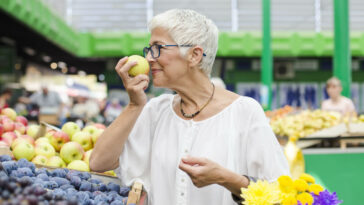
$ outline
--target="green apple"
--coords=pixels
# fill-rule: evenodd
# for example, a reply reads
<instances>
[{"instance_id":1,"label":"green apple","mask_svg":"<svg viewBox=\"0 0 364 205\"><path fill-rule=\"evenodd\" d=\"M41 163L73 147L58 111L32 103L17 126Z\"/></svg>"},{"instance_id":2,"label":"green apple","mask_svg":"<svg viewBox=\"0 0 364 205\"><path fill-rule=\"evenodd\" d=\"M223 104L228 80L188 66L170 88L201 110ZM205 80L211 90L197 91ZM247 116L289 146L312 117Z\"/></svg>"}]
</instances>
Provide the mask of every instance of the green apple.
<instances>
[{"instance_id":1,"label":"green apple","mask_svg":"<svg viewBox=\"0 0 364 205\"><path fill-rule=\"evenodd\" d=\"M89 125L82 129L83 132L88 132L91 136L93 144L95 144L97 140L101 135L103 133L103 129L100 129L92 125Z\"/></svg>"},{"instance_id":2,"label":"green apple","mask_svg":"<svg viewBox=\"0 0 364 205\"><path fill-rule=\"evenodd\" d=\"M87 163L81 160L75 160L68 164L67 168L70 169L72 169L80 171L90 171L89 166L86 164Z\"/></svg>"},{"instance_id":3,"label":"green apple","mask_svg":"<svg viewBox=\"0 0 364 205\"><path fill-rule=\"evenodd\" d=\"M138 63L135 66L131 67L129 71L128 70L129 75L134 76L141 74L145 74L147 75L149 71L149 64L147 60L143 57L138 55L131 55L133 56L129 56L127 62L125 63L128 63L130 61L135 61Z\"/></svg>"},{"instance_id":4,"label":"green apple","mask_svg":"<svg viewBox=\"0 0 364 205\"><path fill-rule=\"evenodd\" d=\"M80 131L80 128L76 123L72 122L68 122L66 123L62 126L61 130L67 134L68 135L71 140L72 138L72 137L76 132Z\"/></svg>"},{"instance_id":5,"label":"green apple","mask_svg":"<svg viewBox=\"0 0 364 205\"><path fill-rule=\"evenodd\" d=\"M32 145L34 145L34 139L31 137L27 135L22 135L18 137L12 142L11 147L13 149L21 142L25 141L31 144Z\"/></svg>"},{"instance_id":6,"label":"green apple","mask_svg":"<svg viewBox=\"0 0 364 205\"><path fill-rule=\"evenodd\" d=\"M34 125L29 125L26 132L27 134L28 135L34 138L35 138L37 134L40 127L38 126L40 125L32 124Z\"/></svg>"},{"instance_id":7,"label":"green apple","mask_svg":"<svg viewBox=\"0 0 364 205\"><path fill-rule=\"evenodd\" d=\"M67 142L67 143L63 145L60 151L60 155L61 157L67 164L75 160L80 160L83 158L84 152L84 151L81 145L77 142Z\"/></svg>"},{"instance_id":8,"label":"green apple","mask_svg":"<svg viewBox=\"0 0 364 205\"><path fill-rule=\"evenodd\" d=\"M88 152L85 152L82 160L85 161L89 166L89 162L91 154L93 149L90 150L86 151Z\"/></svg>"},{"instance_id":9,"label":"green apple","mask_svg":"<svg viewBox=\"0 0 364 205\"><path fill-rule=\"evenodd\" d=\"M57 156L51 156L53 157L49 158L46 165L49 166L55 167L64 168L66 167L66 163L63 161L61 157Z\"/></svg>"},{"instance_id":10,"label":"green apple","mask_svg":"<svg viewBox=\"0 0 364 205\"><path fill-rule=\"evenodd\" d=\"M35 145L37 145L39 143L43 142L50 143L49 139L45 137L41 137L39 138L35 141Z\"/></svg>"},{"instance_id":11,"label":"green apple","mask_svg":"<svg viewBox=\"0 0 364 205\"><path fill-rule=\"evenodd\" d=\"M56 151L59 151L64 144L70 141L69 135L62 131L56 131L58 132L53 132L53 134L49 137L51 145L55 148Z\"/></svg>"},{"instance_id":12,"label":"green apple","mask_svg":"<svg viewBox=\"0 0 364 205\"><path fill-rule=\"evenodd\" d=\"M24 158L28 160L29 161L31 161L35 155L35 151L33 145L25 141L23 141L16 145L12 151L14 155L14 157L18 160L22 158Z\"/></svg>"},{"instance_id":13,"label":"green apple","mask_svg":"<svg viewBox=\"0 0 364 205\"><path fill-rule=\"evenodd\" d=\"M92 149L93 144L92 143L92 139L89 133L88 132L84 132L80 131L80 132L75 133L72 138L72 141L77 142L83 147L84 151L88 151L88 150Z\"/></svg>"},{"instance_id":14,"label":"green apple","mask_svg":"<svg viewBox=\"0 0 364 205\"><path fill-rule=\"evenodd\" d=\"M48 158L42 155L39 155L35 156L32 160L33 163L35 164L42 165L46 165L48 160Z\"/></svg>"},{"instance_id":15,"label":"green apple","mask_svg":"<svg viewBox=\"0 0 364 205\"><path fill-rule=\"evenodd\" d=\"M49 157L55 156L55 150L51 144L47 142L39 142L35 147L35 151L36 155L42 155L48 158L51 158Z\"/></svg>"}]
</instances>

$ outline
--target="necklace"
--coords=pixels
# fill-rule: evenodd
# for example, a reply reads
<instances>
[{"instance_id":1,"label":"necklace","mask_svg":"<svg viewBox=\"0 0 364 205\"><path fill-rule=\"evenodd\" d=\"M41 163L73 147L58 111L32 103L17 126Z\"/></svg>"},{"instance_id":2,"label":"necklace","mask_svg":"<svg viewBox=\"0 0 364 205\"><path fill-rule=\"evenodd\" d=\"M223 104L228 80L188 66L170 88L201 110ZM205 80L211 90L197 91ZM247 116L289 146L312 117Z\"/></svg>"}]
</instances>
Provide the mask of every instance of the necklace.
<instances>
[{"instance_id":1,"label":"necklace","mask_svg":"<svg viewBox=\"0 0 364 205\"><path fill-rule=\"evenodd\" d=\"M181 97L180 106L180 110L182 114L185 118L193 118L201 112L209 103L212 99L214 94L215 88L214 84L212 82L213 89L212 93L208 101L196 112L192 114L186 114L183 110L182 105L183 101Z\"/></svg>"}]
</instances>

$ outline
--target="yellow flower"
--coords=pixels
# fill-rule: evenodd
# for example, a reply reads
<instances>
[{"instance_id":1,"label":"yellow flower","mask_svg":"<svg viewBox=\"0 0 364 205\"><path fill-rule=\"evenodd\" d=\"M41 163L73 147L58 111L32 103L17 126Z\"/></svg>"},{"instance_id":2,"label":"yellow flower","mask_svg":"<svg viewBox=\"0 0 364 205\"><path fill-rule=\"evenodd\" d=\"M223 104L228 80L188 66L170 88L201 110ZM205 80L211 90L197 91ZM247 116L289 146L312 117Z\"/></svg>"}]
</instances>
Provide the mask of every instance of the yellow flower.
<instances>
[{"instance_id":1,"label":"yellow flower","mask_svg":"<svg viewBox=\"0 0 364 205\"><path fill-rule=\"evenodd\" d=\"M293 181L290 176L282 175L284 176L280 176L278 179L280 189L282 192L289 193L293 191L295 191L295 189L293 185Z\"/></svg>"},{"instance_id":2,"label":"yellow flower","mask_svg":"<svg viewBox=\"0 0 364 205\"><path fill-rule=\"evenodd\" d=\"M294 181L293 184L295 188L298 192L303 192L307 190L308 190L309 187L306 181L302 179L298 179Z\"/></svg>"},{"instance_id":3,"label":"yellow flower","mask_svg":"<svg viewBox=\"0 0 364 205\"><path fill-rule=\"evenodd\" d=\"M314 177L311 176L311 175L304 173L302 174L301 174L299 178L304 180L308 183L315 183L315 181Z\"/></svg>"},{"instance_id":4,"label":"yellow flower","mask_svg":"<svg viewBox=\"0 0 364 205\"><path fill-rule=\"evenodd\" d=\"M243 188L241 189L242 193L241 196L246 200L241 204L248 205L271 205L279 203L279 189L277 183L270 183L266 181L260 181L260 180L255 183L253 182L252 181L248 188Z\"/></svg>"},{"instance_id":5,"label":"yellow flower","mask_svg":"<svg viewBox=\"0 0 364 205\"><path fill-rule=\"evenodd\" d=\"M312 204L314 200L312 196L310 196L312 195L306 192L304 192L302 193L297 195L297 200L301 202L302 204L307 205L305 204L309 205L313 205Z\"/></svg>"},{"instance_id":6,"label":"yellow flower","mask_svg":"<svg viewBox=\"0 0 364 205\"><path fill-rule=\"evenodd\" d=\"M311 184L309 187L309 192L313 192L315 195L319 195L320 192L324 191L324 189L321 185L317 184Z\"/></svg>"},{"instance_id":7,"label":"yellow flower","mask_svg":"<svg viewBox=\"0 0 364 205\"><path fill-rule=\"evenodd\" d=\"M292 195L286 194L286 196L283 200L282 198L281 205L296 205L297 203L297 201L295 195Z\"/></svg>"}]
</instances>

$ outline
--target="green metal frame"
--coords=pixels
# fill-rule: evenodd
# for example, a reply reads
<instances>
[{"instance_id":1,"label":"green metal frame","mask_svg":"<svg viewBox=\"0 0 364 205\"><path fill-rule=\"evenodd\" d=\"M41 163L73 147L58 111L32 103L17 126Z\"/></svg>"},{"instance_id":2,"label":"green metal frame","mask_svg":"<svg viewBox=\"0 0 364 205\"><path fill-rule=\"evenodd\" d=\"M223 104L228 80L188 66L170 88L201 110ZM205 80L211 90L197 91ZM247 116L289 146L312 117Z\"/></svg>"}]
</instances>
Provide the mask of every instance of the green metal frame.
<instances>
[{"instance_id":1,"label":"green metal frame","mask_svg":"<svg viewBox=\"0 0 364 205\"><path fill-rule=\"evenodd\" d=\"M350 97L351 77L351 58L350 49L349 26L349 13L348 0L334 0L334 33L335 37L334 44L334 68L333 70L334 76L338 77L341 81L343 89L342 94L347 97Z\"/></svg>"},{"instance_id":2,"label":"green metal frame","mask_svg":"<svg viewBox=\"0 0 364 205\"><path fill-rule=\"evenodd\" d=\"M263 33L262 45L263 49L262 54L261 60L262 59L261 85L260 91L261 97L261 103L262 107L266 110L270 110L271 109L272 97L272 93L273 71L273 67L272 69L273 60L271 46L271 38L270 15L270 0L262 0L262 4L263 6L262 10L263 14L263 29L262 27Z\"/></svg>"},{"instance_id":3,"label":"green metal frame","mask_svg":"<svg viewBox=\"0 0 364 205\"><path fill-rule=\"evenodd\" d=\"M79 33L74 30L61 19L50 11L40 0L0 0L0 8L16 18L42 35L47 39L74 55L81 57L117 57L134 54L141 54L144 46L148 44L150 34L146 32L126 32L104 33ZM276 57L294 57L298 56L302 57L307 56L314 57L333 56L334 47L333 32L323 32L319 33L311 32L272 32L272 54ZM262 32L220 32L219 37L219 48L216 56L223 57L260 57L262 52ZM351 52L353 56L364 56L364 32L351 33Z\"/></svg>"}]
</instances>

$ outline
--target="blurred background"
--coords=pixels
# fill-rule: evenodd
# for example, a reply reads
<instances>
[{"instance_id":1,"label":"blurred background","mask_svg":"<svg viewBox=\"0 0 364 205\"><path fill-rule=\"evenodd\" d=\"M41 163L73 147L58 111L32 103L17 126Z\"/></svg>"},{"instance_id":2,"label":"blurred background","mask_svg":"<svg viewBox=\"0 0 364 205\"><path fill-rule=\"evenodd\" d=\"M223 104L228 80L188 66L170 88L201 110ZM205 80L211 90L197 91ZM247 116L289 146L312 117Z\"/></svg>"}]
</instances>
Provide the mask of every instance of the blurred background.
<instances>
[{"instance_id":1,"label":"blurred background","mask_svg":"<svg viewBox=\"0 0 364 205\"><path fill-rule=\"evenodd\" d=\"M318 178L325 186L337 191L340 198L344 198L344 204L361 204L364 199L359 197L360 183L364 182L363 176L364 152L363 148L364 132L364 116L359 115L364 113L364 1L359 0L162 0L0 0L0 88L3 96L2 105L13 108L20 115L24 115L30 121L38 122L44 121L59 127L69 121L74 121L82 127L91 122L107 125L111 123L128 103L128 97L114 68L120 58L135 54L142 55L142 48L148 45L150 35L147 29L147 23L155 15L172 8L186 8L195 10L205 15L214 21L220 30L218 51L211 77L221 78L228 89L241 95L252 97L261 103L282 146L289 142L295 142L299 149L303 149L303 155L295 155L292 159L293 163L297 162L302 169ZM326 81L334 75L341 81L342 89L341 94L352 100L355 107L355 116L339 116L335 114L323 112L320 108L323 101L329 98L326 88ZM149 98L172 91L150 85L147 91ZM49 105L39 101L39 94L48 92L55 96ZM304 154L306 165L300 163Z\"/></svg>"}]
</instances>

